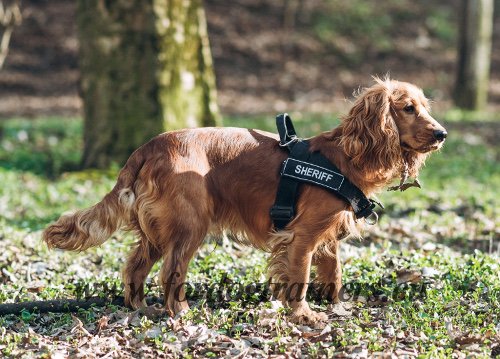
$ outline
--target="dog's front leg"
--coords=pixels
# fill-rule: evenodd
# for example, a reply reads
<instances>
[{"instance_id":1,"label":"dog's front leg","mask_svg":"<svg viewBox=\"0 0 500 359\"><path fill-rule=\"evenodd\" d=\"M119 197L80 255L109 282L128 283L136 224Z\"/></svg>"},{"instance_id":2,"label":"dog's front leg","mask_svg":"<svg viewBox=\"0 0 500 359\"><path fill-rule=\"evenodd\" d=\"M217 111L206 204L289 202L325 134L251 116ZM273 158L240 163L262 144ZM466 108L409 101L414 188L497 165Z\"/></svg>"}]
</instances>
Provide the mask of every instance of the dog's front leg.
<instances>
[{"instance_id":1,"label":"dog's front leg","mask_svg":"<svg viewBox=\"0 0 500 359\"><path fill-rule=\"evenodd\" d=\"M287 248L288 265L287 286L284 292L284 300L292 310L291 317L292 321L302 324L313 324L322 321L328 320L326 313L319 313L311 310L306 300L306 294L308 286L312 256L315 248L311 248L310 240L296 236L293 241Z\"/></svg>"},{"instance_id":2,"label":"dog's front leg","mask_svg":"<svg viewBox=\"0 0 500 359\"><path fill-rule=\"evenodd\" d=\"M314 254L313 262L317 267L317 276L316 280L321 296L335 304L339 302L339 293L342 286L342 272L339 248L340 241L334 239L324 244L325 248L322 248Z\"/></svg>"}]
</instances>

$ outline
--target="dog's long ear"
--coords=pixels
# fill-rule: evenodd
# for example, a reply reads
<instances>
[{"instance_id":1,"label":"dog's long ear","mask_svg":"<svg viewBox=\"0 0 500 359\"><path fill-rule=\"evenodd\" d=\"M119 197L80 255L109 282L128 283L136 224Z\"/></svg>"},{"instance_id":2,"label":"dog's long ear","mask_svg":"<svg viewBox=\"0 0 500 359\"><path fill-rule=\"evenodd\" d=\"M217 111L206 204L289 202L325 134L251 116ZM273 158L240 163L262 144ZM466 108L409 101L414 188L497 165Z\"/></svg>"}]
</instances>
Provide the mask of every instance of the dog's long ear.
<instances>
[{"instance_id":1,"label":"dog's long ear","mask_svg":"<svg viewBox=\"0 0 500 359\"><path fill-rule=\"evenodd\" d=\"M376 172L390 170L397 166L401 159L401 154L398 131L390 110L391 102L391 91L387 84L381 81L377 81L377 84L365 90L358 98L348 114L343 120L342 126L343 130L341 143L346 154L350 157L353 164L364 170Z\"/></svg>"}]
</instances>

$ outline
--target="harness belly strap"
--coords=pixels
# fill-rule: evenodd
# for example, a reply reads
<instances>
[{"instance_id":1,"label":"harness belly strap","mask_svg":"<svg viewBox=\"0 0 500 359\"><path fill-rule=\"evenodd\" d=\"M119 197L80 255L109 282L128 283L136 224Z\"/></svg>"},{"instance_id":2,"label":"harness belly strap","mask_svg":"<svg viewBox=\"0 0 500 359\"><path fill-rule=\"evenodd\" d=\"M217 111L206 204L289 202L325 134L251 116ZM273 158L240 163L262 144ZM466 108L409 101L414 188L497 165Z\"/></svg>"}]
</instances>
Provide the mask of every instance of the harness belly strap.
<instances>
[{"instance_id":1,"label":"harness belly strap","mask_svg":"<svg viewBox=\"0 0 500 359\"><path fill-rule=\"evenodd\" d=\"M309 152L309 141L298 139L288 114L280 114L275 118L280 136L280 146L285 147L290 151L290 155L284 162L280 172L280 180L274 204L271 209L270 214L276 229L281 231L295 216L295 207L298 196L298 189L301 182L317 185L337 195L350 204L357 218L366 218L368 224L375 224L378 218L377 214L373 210L375 202L367 198L361 190L349 181L328 159L318 152Z\"/></svg>"}]
</instances>

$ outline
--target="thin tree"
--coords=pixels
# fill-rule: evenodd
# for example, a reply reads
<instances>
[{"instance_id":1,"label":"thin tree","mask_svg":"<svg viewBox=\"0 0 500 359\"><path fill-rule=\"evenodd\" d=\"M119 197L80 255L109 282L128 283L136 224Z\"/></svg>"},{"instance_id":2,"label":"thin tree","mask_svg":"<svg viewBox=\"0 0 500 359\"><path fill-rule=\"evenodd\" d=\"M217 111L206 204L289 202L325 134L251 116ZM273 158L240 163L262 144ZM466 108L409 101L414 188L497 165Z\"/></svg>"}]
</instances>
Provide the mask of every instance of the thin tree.
<instances>
[{"instance_id":1,"label":"thin tree","mask_svg":"<svg viewBox=\"0 0 500 359\"><path fill-rule=\"evenodd\" d=\"M8 53L11 36L13 31L16 26L20 25L22 20L22 16L20 8L20 4L19 0L16 0L8 2L0 1L0 70L3 66Z\"/></svg>"},{"instance_id":2,"label":"thin tree","mask_svg":"<svg viewBox=\"0 0 500 359\"><path fill-rule=\"evenodd\" d=\"M462 0L462 4L459 31L458 68L454 94L456 105L462 108L476 110L480 110L484 108L487 102L492 41L494 0Z\"/></svg>"},{"instance_id":3,"label":"thin tree","mask_svg":"<svg viewBox=\"0 0 500 359\"><path fill-rule=\"evenodd\" d=\"M123 163L133 150L154 136L166 130L187 127L217 125L220 119L216 102L215 81L203 7L200 0L121 0L115 1L93 0L79 0L77 12L80 45L81 91L84 104L84 151L82 161L83 167L106 167L112 162Z\"/></svg>"}]
</instances>

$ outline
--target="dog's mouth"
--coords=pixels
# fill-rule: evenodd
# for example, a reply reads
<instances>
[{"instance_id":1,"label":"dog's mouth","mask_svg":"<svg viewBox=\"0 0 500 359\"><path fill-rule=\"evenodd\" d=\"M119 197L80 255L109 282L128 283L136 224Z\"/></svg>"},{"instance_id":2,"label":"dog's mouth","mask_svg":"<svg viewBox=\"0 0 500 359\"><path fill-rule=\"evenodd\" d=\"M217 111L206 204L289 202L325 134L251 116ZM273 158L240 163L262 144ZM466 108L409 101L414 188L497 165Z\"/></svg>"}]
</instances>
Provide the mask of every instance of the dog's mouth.
<instances>
[{"instance_id":1,"label":"dog's mouth","mask_svg":"<svg viewBox=\"0 0 500 359\"><path fill-rule=\"evenodd\" d=\"M421 153L426 153L430 152L435 151L441 148L443 141L435 141L433 143L418 147L413 147L408 144L409 143L403 142L401 144L401 148L407 151Z\"/></svg>"}]
</instances>

